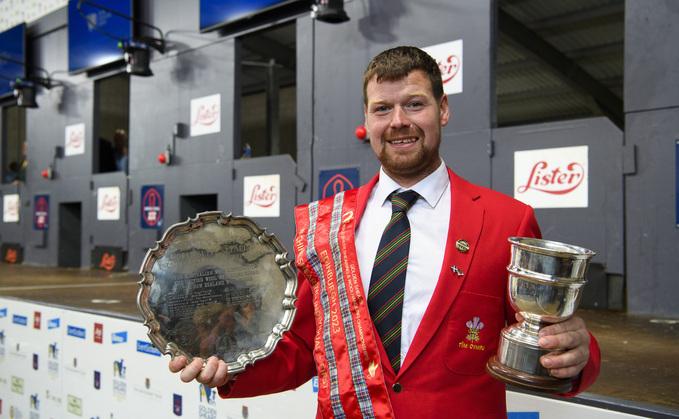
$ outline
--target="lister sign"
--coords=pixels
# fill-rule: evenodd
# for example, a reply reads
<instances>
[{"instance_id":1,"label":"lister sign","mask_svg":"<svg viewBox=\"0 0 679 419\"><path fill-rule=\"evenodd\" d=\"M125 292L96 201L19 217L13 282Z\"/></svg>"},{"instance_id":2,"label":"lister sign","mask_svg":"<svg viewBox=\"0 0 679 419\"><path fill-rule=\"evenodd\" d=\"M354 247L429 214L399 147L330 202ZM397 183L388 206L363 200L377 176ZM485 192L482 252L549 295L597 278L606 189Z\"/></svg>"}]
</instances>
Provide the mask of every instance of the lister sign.
<instances>
[{"instance_id":1,"label":"lister sign","mask_svg":"<svg viewBox=\"0 0 679 419\"><path fill-rule=\"evenodd\" d=\"M535 150L517 151L514 156L514 197L535 208L588 208L588 146L583 146Z\"/></svg>"}]
</instances>

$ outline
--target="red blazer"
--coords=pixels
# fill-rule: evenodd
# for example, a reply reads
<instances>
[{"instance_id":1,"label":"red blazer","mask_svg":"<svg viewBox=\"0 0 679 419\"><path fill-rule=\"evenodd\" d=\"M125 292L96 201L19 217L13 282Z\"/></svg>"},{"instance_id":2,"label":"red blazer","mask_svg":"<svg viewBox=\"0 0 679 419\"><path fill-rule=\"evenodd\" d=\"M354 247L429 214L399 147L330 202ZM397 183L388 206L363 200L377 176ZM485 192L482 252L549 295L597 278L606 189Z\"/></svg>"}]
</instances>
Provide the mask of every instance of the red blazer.
<instances>
[{"instance_id":1,"label":"red blazer","mask_svg":"<svg viewBox=\"0 0 679 419\"><path fill-rule=\"evenodd\" d=\"M507 269L510 259L510 246L507 237L540 237L540 232L531 207L498 192L469 183L449 170L451 186L451 214L447 246L436 289L398 375L394 375L383 347L378 339L385 379L396 418L449 418L453 417L478 418L506 417L505 385L485 373L485 364L497 351L501 329L515 322L515 314L507 299ZM315 328L312 297L308 283L300 278L296 318L291 329L280 342L272 355L247 368L235 381L218 389L223 398L247 397L284 391L298 387L316 375L313 351ZM596 341L592 337L589 361L568 397L583 391L594 382L599 373L600 355ZM357 216L361 216L371 191L377 180L377 176L360 189ZM478 341L467 339L469 328L466 324L477 316L484 326L478 333ZM465 252L456 249L458 239L469 242L469 250Z\"/></svg>"}]
</instances>

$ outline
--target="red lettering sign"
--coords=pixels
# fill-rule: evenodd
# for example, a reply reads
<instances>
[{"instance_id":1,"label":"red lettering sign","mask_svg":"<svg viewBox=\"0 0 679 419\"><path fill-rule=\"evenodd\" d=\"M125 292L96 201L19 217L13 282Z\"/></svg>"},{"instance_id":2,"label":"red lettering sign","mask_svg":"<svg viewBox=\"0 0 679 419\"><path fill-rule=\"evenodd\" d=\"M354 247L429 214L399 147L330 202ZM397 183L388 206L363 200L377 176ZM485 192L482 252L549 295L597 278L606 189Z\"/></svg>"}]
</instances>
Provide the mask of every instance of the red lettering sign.
<instances>
[{"instance_id":1,"label":"red lettering sign","mask_svg":"<svg viewBox=\"0 0 679 419\"><path fill-rule=\"evenodd\" d=\"M18 258L17 250L9 248L8 247L5 259L6 262L11 263L16 263Z\"/></svg>"},{"instance_id":2,"label":"red lettering sign","mask_svg":"<svg viewBox=\"0 0 679 419\"><path fill-rule=\"evenodd\" d=\"M191 123L194 125L210 125L214 123L218 120L219 114L219 105L215 104L207 108L205 105L201 105L198 109L194 121Z\"/></svg>"},{"instance_id":3,"label":"red lettering sign","mask_svg":"<svg viewBox=\"0 0 679 419\"><path fill-rule=\"evenodd\" d=\"M103 343L103 324L99 323L95 323L94 326L94 342L97 343Z\"/></svg>"},{"instance_id":4,"label":"red lettering sign","mask_svg":"<svg viewBox=\"0 0 679 419\"><path fill-rule=\"evenodd\" d=\"M35 313L34 311L34 329L40 329L41 327L41 313L36 311Z\"/></svg>"},{"instance_id":5,"label":"red lettering sign","mask_svg":"<svg viewBox=\"0 0 679 419\"><path fill-rule=\"evenodd\" d=\"M7 206L5 209L5 213L9 216L13 217L17 216L19 211L18 206L18 201L17 201L10 199L11 200L7 201L6 200Z\"/></svg>"},{"instance_id":6,"label":"red lettering sign","mask_svg":"<svg viewBox=\"0 0 679 419\"><path fill-rule=\"evenodd\" d=\"M567 165L566 168L559 167L549 168L548 163L544 161L540 161L534 165L527 181L524 185L518 187L516 192L524 193L531 189L551 194L561 195L570 193L578 187L585 180L585 172L584 168L580 163L574 162Z\"/></svg>"},{"instance_id":7,"label":"red lettering sign","mask_svg":"<svg viewBox=\"0 0 679 419\"><path fill-rule=\"evenodd\" d=\"M262 187L264 186L258 184L254 186L250 199L245 205L256 205L262 207L269 207L276 203L278 195L276 189L273 185L268 188Z\"/></svg>"},{"instance_id":8,"label":"red lettering sign","mask_svg":"<svg viewBox=\"0 0 679 419\"><path fill-rule=\"evenodd\" d=\"M111 212L115 212L118 208L118 197L115 195L111 195L105 194L102 199L101 205L99 209L104 211Z\"/></svg>"},{"instance_id":9,"label":"red lettering sign","mask_svg":"<svg viewBox=\"0 0 679 419\"><path fill-rule=\"evenodd\" d=\"M460 59L455 55L451 55L443 62L438 62L438 63L442 76L443 85L453 79L458 72L460 68Z\"/></svg>"},{"instance_id":10,"label":"red lettering sign","mask_svg":"<svg viewBox=\"0 0 679 419\"><path fill-rule=\"evenodd\" d=\"M82 145L84 140L83 135L83 133L77 130L74 130L70 132L66 146L70 148L80 148Z\"/></svg>"},{"instance_id":11,"label":"red lettering sign","mask_svg":"<svg viewBox=\"0 0 679 419\"><path fill-rule=\"evenodd\" d=\"M99 267L109 271L113 269L116 263L116 258L114 254L110 255L106 252L102 257Z\"/></svg>"}]
</instances>

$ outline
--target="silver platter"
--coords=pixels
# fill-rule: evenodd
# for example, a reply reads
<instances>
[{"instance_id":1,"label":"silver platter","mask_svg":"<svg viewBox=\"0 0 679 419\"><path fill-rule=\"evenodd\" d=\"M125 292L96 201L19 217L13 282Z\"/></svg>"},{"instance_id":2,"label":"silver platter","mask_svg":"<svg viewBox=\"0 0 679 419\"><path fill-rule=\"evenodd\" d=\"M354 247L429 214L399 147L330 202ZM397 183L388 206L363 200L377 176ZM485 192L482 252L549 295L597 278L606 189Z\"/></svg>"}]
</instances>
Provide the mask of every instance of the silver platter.
<instances>
[{"instance_id":1,"label":"silver platter","mask_svg":"<svg viewBox=\"0 0 679 419\"><path fill-rule=\"evenodd\" d=\"M171 226L153 248L148 251L140 269L141 278L137 302L152 344L163 353L173 356L184 355L190 363L196 356L204 359L214 355L226 362L230 373L240 373L248 365L271 354L284 332L290 329L296 310L294 303L297 284L294 268L283 245L274 235L268 233L249 217L229 215L217 211L199 213L196 218Z\"/></svg>"}]
</instances>

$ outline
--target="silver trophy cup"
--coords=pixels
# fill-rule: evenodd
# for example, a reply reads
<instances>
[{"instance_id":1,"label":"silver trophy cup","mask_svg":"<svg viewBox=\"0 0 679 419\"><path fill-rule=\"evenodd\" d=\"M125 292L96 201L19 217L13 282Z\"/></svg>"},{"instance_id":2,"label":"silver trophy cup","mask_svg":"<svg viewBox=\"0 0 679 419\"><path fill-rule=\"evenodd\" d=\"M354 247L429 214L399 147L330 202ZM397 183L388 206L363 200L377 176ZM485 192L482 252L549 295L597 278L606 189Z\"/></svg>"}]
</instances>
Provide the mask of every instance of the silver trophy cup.
<instances>
[{"instance_id":1,"label":"silver trophy cup","mask_svg":"<svg viewBox=\"0 0 679 419\"><path fill-rule=\"evenodd\" d=\"M570 391L573 380L553 377L540 363L540 357L554 351L541 348L538 343L538 334L541 328L547 325L564 321L574 314L578 306L583 288L586 283L586 275L589 262L595 254L590 250L562 243L540 239L513 237L509 239L511 246L511 262L507 269L509 273L508 292L511 305L525 319L521 322L502 329L497 355L488 361L486 369L491 376L510 385L534 391L558 394Z\"/></svg>"}]
</instances>

